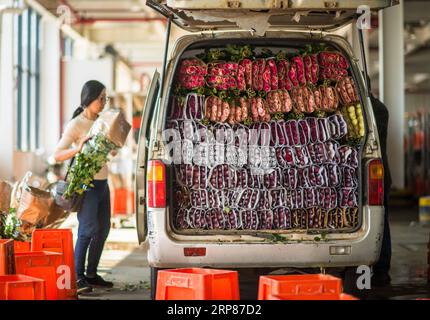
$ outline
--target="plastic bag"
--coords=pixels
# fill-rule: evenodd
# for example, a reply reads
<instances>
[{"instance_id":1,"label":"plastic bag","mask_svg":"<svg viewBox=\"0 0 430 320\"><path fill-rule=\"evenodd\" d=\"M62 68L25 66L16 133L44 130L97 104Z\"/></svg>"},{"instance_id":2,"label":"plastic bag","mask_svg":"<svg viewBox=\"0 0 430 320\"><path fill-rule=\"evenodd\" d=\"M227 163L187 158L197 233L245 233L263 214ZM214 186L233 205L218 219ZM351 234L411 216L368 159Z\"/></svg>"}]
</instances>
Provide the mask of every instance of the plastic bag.
<instances>
[{"instance_id":1,"label":"plastic bag","mask_svg":"<svg viewBox=\"0 0 430 320\"><path fill-rule=\"evenodd\" d=\"M278 148L275 148L275 155L279 166L284 168L292 166L295 166L298 161L297 161L295 153L293 148L289 147L282 147Z\"/></svg>"},{"instance_id":2,"label":"plastic bag","mask_svg":"<svg viewBox=\"0 0 430 320\"><path fill-rule=\"evenodd\" d=\"M287 189L296 189L296 188L299 184L299 180L298 169L294 168L287 168L289 169L284 169L282 173L282 178L283 186Z\"/></svg>"},{"instance_id":3,"label":"plastic bag","mask_svg":"<svg viewBox=\"0 0 430 320\"><path fill-rule=\"evenodd\" d=\"M358 175L357 170L358 169L347 166L343 166L341 169L342 175L342 187L347 188L353 188L357 186L358 184Z\"/></svg>"},{"instance_id":4,"label":"plastic bag","mask_svg":"<svg viewBox=\"0 0 430 320\"><path fill-rule=\"evenodd\" d=\"M204 114L205 96L203 95L198 94L194 93L188 93L185 99L185 103L183 111L183 118L186 119L191 119L198 120L203 119Z\"/></svg>"},{"instance_id":5,"label":"plastic bag","mask_svg":"<svg viewBox=\"0 0 430 320\"><path fill-rule=\"evenodd\" d=\"M279 206L274 209L273 210L273 229L278 230L283 230L290 229L291 227L291 214L290 210L286 207Z\"/></svg>"},{"instance_id":6,"label":"plastic bag","mask_svg":"<svg viewBox=\"0 0 430 320\"><path fill-rule=\"evenodd\" d=\"M202 189L197 189L199 190L191 190L190 198L192 206L198 208L206 209L211 207L208 203L208 194L210 191ZM219 202L218 205L219 207Z\"/></svg>"},{"instance_id":7,"label":"plastic bag","mask_svg":"<svg viewBox=\"0 0 430 320\"><path fill-rule=\"evenodd\" d=\"M300 146L301 144L299 133L299 130L298 121L294 120L290 120L286 122L285 122L284 126L285 134L288 140L290 146Z\"/></svg>"},{"instance_id":8,"label":"plastic bag","mask_svg":"<svg viewBox=\"0 0 430 320\"><path fill-rule=\"evenodd\" d=\"M309 125L307 121L305 120L300 120L298 121L299 131L299 137L300 143L302 146L306 145L310 142L311 138L311 134Z\"/></svg>"},{"instance_id":9,"label":"plastic bag","mask_svg":"<svg viewBox=\"0 0 430 320\"><path fill-rule=\"evenodd\" d=\"M259 196L258 202L256 208L260 209L264 209L268 210L271 209L271 200L269 191L265 190L261 190Z\"/></svg>"},{"instance_id":10,"label":"plastic bag","mask_svg":"<svg viewBox=\"0 0 430 320\"><path fill-rule=\"evenodd\" d=\"M295 209L297 210L292 210L291 219L291 224L293 229L306 229L307 227L308 218L307 217L307 211L303 209Z\"/></svg>"},{"instance_id":11,"label":"plastic bag","mask_svg":"<svg viewBox=\"0 0 430 320\"><path fill-rule=\"evenodd\" d=\"M190 226L189 222L188 213L186 209L181 208L181 209L178 210L176 214L175 224L178 229L187 229L193 226Z\"/></svg>"},{"instance_id":12,"label":"plastic bag","mask_svg":"<svg viewBox=\"0 0 430 320\"><path fill-rule=\"evenodd\" d=\"M258 220L259 222L258 229L263 230L271 230L273 227L273 214L272 210L257 210Z\"/></svg>"},{"instance_id":13,"label":"plastic bag","mask_svg":"<svg viewBox=\"0 0 430 320\"><path fill-rule=\"evenodd\" d=\"M304 188L303 191L304 204L304 208L311 208L318 205L318 197L317 190L314 188Z\"/></svg>"},{"instance_id":14,"label":"plastic bag","mask_svg":"<svg viewBox=\"0 0 430 320\"><path fill-rule=\"evenodd\" d=\"M318 200L321 207L325 209L332 209L336 208L338 200L337 191L333 188L319 188L317 189L318 195Z\"/></svg>"},{"instance_id":15,"label":"plastic bag","mask_svg":"<svg viewBox=\"0 0 430 320\"><path fill-rule=\"evenodd\" d=\"M318 119L316 118L310 117L306 119L306 120L308 124L310 132L310 143L315 143L319 141L319 134Z\"/></svg>"},{"instance_id":16,"label":"plastic bag","mask_svg":"<svg viewBox=\"0 0 430 320\"><path fill-rule=\"evenodd\" d=\"M242 168L236 170L236 181L235 188L239 189L243 189L247 187L248 187L248 170L244 168Z\"/></svg>"},{"instance_id":17,"label":"plastic bag","mask_svg":"<svg viewBox=\"0 0 430 320\"><path fill-rule=\"evenodd\" d=\"M246 230L257 230L259 225L259 221L257 211L255 210L241 210L240 212L240 216L242 223L242 228Z\"/></svg>"},{"instance_id":18,"label":"plastic bag","mask_svg":"<svg viewBox=\"0 0 430 320\"><path fill-rule=\"evenodd\" d=\"M280 187L282 186L282 175L280 169L271 169L269 173L265 173L263 176L263 180L264 186L266 189L270 189Z\"/></svg>"},{"instance_id":19,"label":"plastic bag","mask_svg":"<svg viewBox=\"0 0 430 320\"><path fill-rule=\"evenodd\" d=\"M266 170L272 169L277 167L276 149L273 147L261 147L260 149L260 153L261 161L259 165L259 168Z\"/></svg>"},{"instance_id":20,"label":"plastic bag","mask_svg":"<svg viewBox=\"0 0 430 320\"><path fill-rule=\"evenodd\" d=\"M319 209L315 207L310 208L306 209L307 212L308 222L307 224L309 229L317 229L321 228L321 218L319 213Z\"/></svg>"},{"instance_id":21,"label":"plastic bag","mask_svg":"<svg viewBox=\"0 0 430 320\"><path fill-rule=\"evenodd\" d=\"M328 177L326 167L322 166L313 165L308 167L308 172L307 170L309 184L313 187L327 187L328 185Z\"/></svg>"},{"instance_id":22,"label":"plastic bag","mask_svg":"<svg viewBox=\"0 0 430 320\"><path fill-rule=\"evenodd\" d=\"M250 209L254 209L258 206L260 198L260 190L256 189L252 189L248 188L243 190L238 198L237 207L241 208Z\"/></svg>"},{"instance_id":23,"label":"plastic bag","mask_svg":"<svg viewBox=\"0 0 430 320\"><path fill-rule=\"evenodd\" d=\"M354 188L341 188L339 191L339 207L344 208L350 208L357 207L358 205L358 201L356 193L357 190Z\"/></svg>"},{"instance_id":24,"label":"plastic bag","mask_svg":"<svg viewBox=\"0 0 430 320\"><path fill-rule=\"evenodd\" d=\"M327 164L326 167L328 179L328 186L331 187L337 187L340 185L341 179L341 172L339 166L335 164Z\"/></svg>"},{"instance_id":25,"label":"plastic bag","mask_svg":"<svg viewBox=\"0 0 430 320\"><path fill-rule=\"evenodd\" d=\"M225 227L225 218L223 212L223 210L219 208L214 208L207 210L205 214L207 227L209 230L217 230L224 229Z\"/></svg>"},{"instance_id":26,"label":"plastic bag","mask_svg":"<svg viewBox=\"0 0 430 320\"><path fill-rule=\"evenodd\" d=\"M339 163L340 161L338 150L339 148L339 143L331 140L328 141L326 141L323 145L324 150L325 148L326 160L325 162L335 164Z\"/></svg>"},{"instance_id":27,"label":"plastic bag","mask_svg":"<svg viewBox=\"0 0 430 320\"><path fill-rule=\"evenodd\" d=\"M223 189L231 189L235 187L236 181L236 171L231 167L225 164L224 164L213 167L210 171L209 176L209 182L211 187L218 190Z\"/></svg>"},{"instance_id":28,"label":"plastic bag","mask_svg":"<svg viewBox=\"0 0 430 320\"><path fill-rule=\"evenodd\" d=\"M188 220L188 224L191 228L196 229L204 229L207 227L206 216L206 211L202 209L194 208L190 208L187 213Z\"/></svg>"},{"instance_id":29,"label":"plastic bag","mask_svg":"<svg viewBox=\"0 0 430 320\"><path fill-rule=\"evenodd\" d=\"M341 164L347 165L354 168L358 167L358 155L357 150L349 146L340 146L338 150L339 156L339 160Z\"/></svg>"},{"instance_id":30,"label":"plastic bag","mask_svg":"<svg viewBox=\"0 0 430 320\"><path fill-rule=\"evenodd\" d=\"M225 229L230 230L237 230L241 228L242 227L242 223L240 218L240 214L238 210L236 209L231 209L229 210L224 210L225 228Z\"/></svg>"},{"instance_id":31,"label":"plastic bag","mask_svg":"<svg viewBox=\"0 0 430 320\"><path fill-rule=\"evenodd\" d=\"M307 149L306 147L305 147L298 146L294 147L295 160L295 164L302 167L310 164L310 158L308 154Z\"/></svg>"},{"instance_id":32,"label":"plastic bag","mask_svg":"<svg viewBox=\"0 0 430 320\"><path fill-rule=\"evenodd\" d=\"M176 180L181 186L196 189L206 189L207 185L208 168L204 166L193 165L189 164L174 165L175 176L176 174Z\"/></svg>"}]
</instances>

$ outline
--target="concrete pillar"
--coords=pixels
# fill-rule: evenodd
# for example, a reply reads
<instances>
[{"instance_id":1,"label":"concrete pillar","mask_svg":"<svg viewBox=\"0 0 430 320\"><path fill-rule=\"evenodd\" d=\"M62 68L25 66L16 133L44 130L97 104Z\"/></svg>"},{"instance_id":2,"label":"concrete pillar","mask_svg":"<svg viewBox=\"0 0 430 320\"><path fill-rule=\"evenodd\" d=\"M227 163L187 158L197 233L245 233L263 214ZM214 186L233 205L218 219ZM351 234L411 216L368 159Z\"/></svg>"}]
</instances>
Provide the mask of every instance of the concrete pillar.
<instances>
[{"instance_id":1,"label":"concrete pillar","mask_svg":"<svg viewBox=\"0 0 430 320\"><path fill-rule=\"evenodd\" d=\"M45 157L53 154L56 145L60 137L60 36L59 23L52 19L42 18L42 31L41 64L41 124L40 128L42 137L41 146Z\"/></svg>"},{"instance_id":2,"label":"concrete pillar","mask_svg":"<svg viewBox=\"0 0 430 320\"><path fill-rule=\"evenodd\" d=\"M13 64L13 15L8 13L2 14L0 8L0 96L0 179L12 180L13 176L13 160L15 140L15 119L14 96L16 92L14 89ZM1 6L5 1L0 3Z\"/></svg>"},{"instance_id":3,"label":"concrete pillar","mask_svg":"<svg viewBox=\"0 0 430 320\"><path fill-rule=\"evenodd\" d=\"M404 113L405 109L404 74L404 45L403 32L404 28L403 9L403 0L400 4L386 9L379 13L379 47L380 75L380 98L388 108L390 116L389 120L387 146L387 150L394 188L404 188Z\"/></svg>"}]
</instances>

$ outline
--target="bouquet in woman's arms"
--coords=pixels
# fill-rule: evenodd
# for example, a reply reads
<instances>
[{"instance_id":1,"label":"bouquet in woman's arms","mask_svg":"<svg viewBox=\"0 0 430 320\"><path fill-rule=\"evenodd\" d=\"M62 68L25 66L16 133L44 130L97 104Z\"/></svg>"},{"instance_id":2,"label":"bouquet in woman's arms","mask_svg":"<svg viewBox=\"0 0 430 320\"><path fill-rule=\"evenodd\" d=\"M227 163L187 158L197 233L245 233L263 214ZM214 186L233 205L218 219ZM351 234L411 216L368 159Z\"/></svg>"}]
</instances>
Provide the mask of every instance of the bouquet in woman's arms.
<instances>
[{"instance_id":1,"label":"bouquet in woman's arms","mask_svg":"<svg viewBox=\"0 0 430 320\"><path fill-rule=\"evenodd\" d=\"M93 187L92 182L95 176L108 161L108 155L114 150L123 146L130 130L131 126L126 120L122 112L115 110L109 110L102 113L96 121L91 129L89 135L93 137L85 144L81 152L75 158L74 164L70 169L67 178L69 184L64 195L66 199L71 197L75 193L82 195L88 188Z\"/></svg>"}]
</instances>

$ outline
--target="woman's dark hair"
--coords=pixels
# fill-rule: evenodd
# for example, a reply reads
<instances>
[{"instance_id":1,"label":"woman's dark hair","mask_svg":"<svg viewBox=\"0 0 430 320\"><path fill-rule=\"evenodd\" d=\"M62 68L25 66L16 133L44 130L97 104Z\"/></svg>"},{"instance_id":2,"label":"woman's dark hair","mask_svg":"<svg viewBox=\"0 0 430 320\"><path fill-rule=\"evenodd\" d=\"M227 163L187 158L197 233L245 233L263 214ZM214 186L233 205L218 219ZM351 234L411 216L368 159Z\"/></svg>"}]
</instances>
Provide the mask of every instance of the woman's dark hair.
<instances>
[{"instance_id":1,"label":"woman's dark hair","mask_svg":"<svg viewBox=\"0 0 430 320\"><path fill-rule=\"evenodd\" d=\"M72 118L73 119L83 112L86 107L88 106L95 100L99 97L101 93L105 88L105 86L100 82L96 80L90 80L85 83L82 89L81 94L81 103L79 107L74 111Z\"/></svg>"}]
</instances>

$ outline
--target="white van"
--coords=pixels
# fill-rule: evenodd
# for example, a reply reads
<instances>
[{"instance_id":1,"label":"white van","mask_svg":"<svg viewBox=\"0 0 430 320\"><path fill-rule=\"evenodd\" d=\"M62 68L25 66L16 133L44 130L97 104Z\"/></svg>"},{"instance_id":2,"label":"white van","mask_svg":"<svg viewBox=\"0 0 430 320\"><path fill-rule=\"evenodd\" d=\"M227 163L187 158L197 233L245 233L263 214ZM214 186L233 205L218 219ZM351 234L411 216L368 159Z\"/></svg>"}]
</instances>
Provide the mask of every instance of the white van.
<instances>
[{"instance_id":1,"label":"white van","mask_svg":"<svg viewBox=\"0 0 430 320\"><path fill-rule=\"evenodd\" d=\"M345 39L330 32L357 19L357 6L367 5L374 11L393 5L396 1L384 0L370 1L356 0L342 1L306 0L273 1L209 0L146 0L148 5L168 18L166 49L162 75L155 73L148 94L141 125L136 173L136 199L138 236L141 243L147 240L149 244L148 261L151 271L151 289L155 292L157 270L165 268L200 267L252 269L259 268L311 268L350 267L375 264L379 256L384 224L383 191L383 172L378 134L365 79L350 45ZM281 50L300 50L309 45L322 45L333 51L340 52L346 59L349 66L349 75L355 84L364 125L364 134L358 145L356 195L357 219L354 225L346 224L338 228L326 224L311 229L309 221L304 228L274 228L245 228L243 221L234 228L201 226L197 227L187 218L182 218L186 225L178 226L177 219L179 204L175 194L183 189L170 157L169 148L163 138L163 131L168 127L175 99L180 62L214 48L224 48L228 45L244 46L249 45L258 51L263 48L274 52ZM171 22L193 33L177 40L169 59L167 59L168 42ZM237 217L241 214L239 205ZM273 220L273 213L269 210Z\"/></svg>"}]
</instances>

